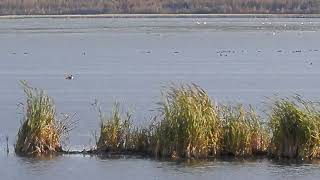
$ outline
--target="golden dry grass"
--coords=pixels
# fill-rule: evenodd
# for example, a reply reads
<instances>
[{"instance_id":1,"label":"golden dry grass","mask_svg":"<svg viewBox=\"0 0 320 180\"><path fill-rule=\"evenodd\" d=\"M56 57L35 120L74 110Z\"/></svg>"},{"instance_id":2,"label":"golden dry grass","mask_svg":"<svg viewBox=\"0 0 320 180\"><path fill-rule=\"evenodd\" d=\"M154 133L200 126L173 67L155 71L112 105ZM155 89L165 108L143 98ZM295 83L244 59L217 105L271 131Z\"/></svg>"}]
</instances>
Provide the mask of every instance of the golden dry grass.
<instances>
[{"instance_id":1,"label":"golden dry grass","mask_svg":"<svg viewBox=\"0 0 320 180\"><path fill-rule=\"evenodd\" d=\"M18 132L17 139L15 146L15 152L19 154L34 154L39 155L62 151L61 140L62 136L69 130L62 121L57 120L56 115L55 107L52 98L47 95L43 90L35 88L30 87L25 81L21 81L21 85L24 90L27 99L24 108L24 115L22 124Z\"/></svg>"},{"instance_id":2,"label":"golden dry grass","mask_svg":"<svg viewBox=\"0 0 320 180\"><path fill-rule=\"evenodd\" d=\"M288 98L278 99L273 104L271 113L270 118L270 126L272 131L271 152L273 156L280 158L306 158L311 159L320 157L320 117L319 104L313 103L304 99L300 96L296 96L292 98Z\"/></svg>"}]
</instances>

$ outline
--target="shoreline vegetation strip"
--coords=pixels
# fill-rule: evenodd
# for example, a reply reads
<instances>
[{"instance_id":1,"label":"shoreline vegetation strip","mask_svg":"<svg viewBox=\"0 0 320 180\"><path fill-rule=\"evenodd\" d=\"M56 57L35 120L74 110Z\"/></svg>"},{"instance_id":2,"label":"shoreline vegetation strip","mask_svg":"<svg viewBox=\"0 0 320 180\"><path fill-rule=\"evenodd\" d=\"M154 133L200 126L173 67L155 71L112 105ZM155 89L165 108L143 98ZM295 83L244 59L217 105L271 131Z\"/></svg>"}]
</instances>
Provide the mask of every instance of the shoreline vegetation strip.
<instances>
[{"instance_id":1,"label":"shoreline vegetation strip","mask_svg":"<svg viewBox=\"0 0 320 180\"><path fill-rule=\"evenodd\" d=\"M0 15L0 19L14 19L37 18L320 18L320 14L61 14L57 15L53 14L43 15L39 15L33 14L35 15Z\"/></svg>"},{"instance_id":2,"label":"shoreline vegetation strip","mask_svg":"<svg viewBox=\"0 0 320 180\"><path fill-rule=\"evenodd\" d=\"M265 13L263 14L276 13L282 14L287 13L306 13L311 14L320 12L320 4L318 0L238 0L234 1L226 0L152 0L154 1L146 0L117 0L113 1L107 0L61 0L57 1L43 0L24 0L6 1L2 0L0 3L0 14L76 14L74 13L83 14L108 13L156 13L196 13L194 14L203 13Z\"/></svg>"},{"instance_id":3,"label":"shoreline vegetation strip","mask_svg":"<svg viewBox=\"0 0 320 180\"><path fill-rule=\"evenodd\" d=\"M27 99L23 109L23 120L17 136L15 152L20 155L30 155L39 156L58 153L71 154L83 153L90 154L140 155L158 158L181 159L204 159L229 156L246 158L263 156L278 159L315 159L320 158L320 105L302 98L298 95L288 98L281 98L277 97L271 100L271 108L267 114L267 118L263 119L257 114L253 107L240 104L233 105L217 104L212 100L204 89L195 84L169 85L162 93L162 100L158 105L158 113L147 127L138 127L133 124L132 119L133 114L129 111L123 113L119 103L115 103L111 112L102 110L100 106L96 105L100 121L100 133L96 140L96 147L90 150L76 151L63 151L62 140L69 132L73 128L74 122L70 116L62 117L57 117L53 100L43 90L30 87L25 81L21 81L21 85L25 93Z\"/></svg>"}]
</instances>

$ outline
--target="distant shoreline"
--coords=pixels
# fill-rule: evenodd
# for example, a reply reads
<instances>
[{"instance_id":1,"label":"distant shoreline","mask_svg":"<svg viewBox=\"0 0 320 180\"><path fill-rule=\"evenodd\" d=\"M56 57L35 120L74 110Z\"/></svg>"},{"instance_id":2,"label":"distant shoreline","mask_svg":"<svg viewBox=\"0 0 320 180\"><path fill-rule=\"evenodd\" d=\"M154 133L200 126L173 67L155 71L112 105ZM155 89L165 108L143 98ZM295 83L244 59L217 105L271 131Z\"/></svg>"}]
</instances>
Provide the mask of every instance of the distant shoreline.
<instances>
[{"instance_id":1,"label":"distant shoreline","mask_svg":"<svg viewBox=\"0 0 320 180\"><path fill-rule=\"evenodd\" d=\"M63 15L0 15L0 19L15 19L36 18L320 18L320 14L65 14Z\"/></svg>"}]
</instances>

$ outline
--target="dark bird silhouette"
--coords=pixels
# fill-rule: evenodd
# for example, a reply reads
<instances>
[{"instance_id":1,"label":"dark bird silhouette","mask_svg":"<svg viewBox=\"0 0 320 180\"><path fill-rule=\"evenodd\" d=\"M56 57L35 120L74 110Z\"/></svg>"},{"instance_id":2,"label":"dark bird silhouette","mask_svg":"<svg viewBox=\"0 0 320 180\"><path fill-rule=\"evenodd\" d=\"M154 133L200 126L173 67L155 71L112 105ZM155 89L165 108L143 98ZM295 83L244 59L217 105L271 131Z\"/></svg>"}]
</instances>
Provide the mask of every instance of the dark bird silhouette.
<instances>
[{"instance_id":1,"label":"dark bird silhouette","mask_svg":"<svg viewBox=\"0 0 320 180\"><path fill-rule=\"evenodd\" d=\"M9 151L9 138L10 137L6 136L7 149L6 150L8 155Z\"/></svg>"},{"instance_id":2,"label":"dark bird silhouette","mask_svg":"<svg viewBox=\"0 0 320 180\"><path fill-rule=\"evenodd\" d=\"M67 75L66 74L65 79L69 80L73 80L74 78L74 76L70 74L71 75Z\"/></svg>"}]
</instances>

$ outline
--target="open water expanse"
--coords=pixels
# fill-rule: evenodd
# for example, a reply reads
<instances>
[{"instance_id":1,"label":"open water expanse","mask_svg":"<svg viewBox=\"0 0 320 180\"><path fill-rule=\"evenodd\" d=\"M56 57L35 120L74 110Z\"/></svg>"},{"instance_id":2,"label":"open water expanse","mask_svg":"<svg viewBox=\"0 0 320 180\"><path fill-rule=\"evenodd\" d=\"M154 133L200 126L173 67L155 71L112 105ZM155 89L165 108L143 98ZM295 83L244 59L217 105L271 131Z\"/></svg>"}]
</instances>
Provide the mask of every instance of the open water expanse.
<instances>
[{"instance_id":1,"label":"open water expanse","mask_svg":"<svg viewBox=\"0 0 320 180\"><path fill-rule=\"evenodd\" d=\"M66 147L75 150L92 147L95 143L94 132L99 130L98 114L92 105L97 98L107 113L115 100L120 102L125 109L131 109L134 113L134 123L142 126L149 122L161 98L161 90L171 83L196 83L206 90L216 102L253 104L259 111L267 110L265 103L267 97L293 95L297 93L315 101L320 100L320 18L196 18L191 18L11 18L0 18L0 179L6 180L17 179L31 180L42 179L50 180L65 179L210 179L244 180L249 178L261 180L274 179L320 179L320 165L316 163L293 164L273 162L265 159L240 161L220 160L200 162L183 163L162 161L133 157L103 158L95 156L67 155L44 159L35 159L19 157L14 154L13 146L20 123L22 109L17 105L25 101L23 91L19 85L19 80L27 80L31 86L45 89L54 99L59 113L76 113L77 126L70 134L70 138L66 142ZM5 153L5 136L9 136L10 154ZM72 74L75 80L65 80L65 74Z\"/></svg>"}]
</instances>

